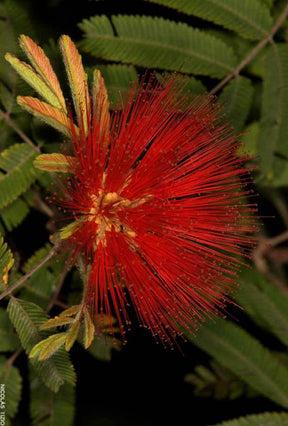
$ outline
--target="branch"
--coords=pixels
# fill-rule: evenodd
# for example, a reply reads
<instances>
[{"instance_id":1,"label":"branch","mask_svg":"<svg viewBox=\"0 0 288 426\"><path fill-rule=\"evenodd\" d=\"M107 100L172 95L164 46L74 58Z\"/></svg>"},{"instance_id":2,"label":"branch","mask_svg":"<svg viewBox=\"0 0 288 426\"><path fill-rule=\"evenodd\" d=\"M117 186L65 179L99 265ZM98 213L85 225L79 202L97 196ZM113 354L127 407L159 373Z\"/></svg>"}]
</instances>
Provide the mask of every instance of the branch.
<instances>
[{"instance_id":1,"label":"branch","mask_svg":"<svg viewBox=\"0 0 288 426\"><path fill-rule=\"evenodd\" d=\"M213 95L218 92L221 88L227 84L233 77L237 77L242 70L269 42L273 43L273 38L276 33L284 22L288 15L288 6L286 6L282 13L279 17L268 36L259 42L255 47L240 63L234 70L232 73L227 76L217 85L210 91L210 94Z\"/></svg>"},{"instance_id":2,"label":"branch","mask_svg":"<svg viewBox=\"0 0 288 426\"><path fill-rule=\"evenodd\" d=\"M33 190L33 194L34 208L35 208L39 211L44 214L51 219L54 218L54 212L43 200L38 192L34 191Z\"/></svg>"},{"instance_id":3,"label":"branch","mask_svg":"<svg viewBox=\"0 0 288 426\"><path fill-rule=\"evenodd\" d=\"M12 121L8 114L7 115L4 111L0 110L0 115L6 123L9 126L18 134L23 141L30 145L33 149L39 153L40 153L40 148L34 144L30 138Z\"/></svg>"},{"instance_id":4,"label":"branch","mask_svg":"<svg viewBox=\"0 0 288 426\"><path fill-rule=\"evenodd\" d=\"M20 286L29 278L39 269L53 257L56 252L57 248L55 245L46 257L30 271L0 295L0 300L4 299L7 295L9 295Z\"/></svg>"}]
</instances>

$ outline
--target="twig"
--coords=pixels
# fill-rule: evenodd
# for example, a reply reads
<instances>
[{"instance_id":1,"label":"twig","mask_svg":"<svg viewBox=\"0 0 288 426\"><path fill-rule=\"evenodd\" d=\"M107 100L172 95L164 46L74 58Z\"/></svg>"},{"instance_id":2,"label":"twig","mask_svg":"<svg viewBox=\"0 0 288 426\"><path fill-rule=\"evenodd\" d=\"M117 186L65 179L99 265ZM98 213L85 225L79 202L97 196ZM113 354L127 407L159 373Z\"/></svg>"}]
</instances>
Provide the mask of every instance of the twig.
<instances>
[{"instance_id":1,"label":"twig","mask_svg":"<svg viewBox=\"0 0 288 426\"><path fill-rule=\"evenodd\" d=\"M286 7L276 22L268 36L259 42L255 47L240 63L234 70L232 73L227 76L209 92L212 96L216 93L224 86L234 77L237 77L244 67L265 47L268 42L273 42L273 38L276 33L284 22L288 15L288 5Z\"/></svg>"},{"instance_id":2,"label":"twig","mask_svg":"<svg viewBox=\"0 0 288 426\"><path fill-rule=\"evenodd\" d=\"M20 286L29 278L39 269L53 257L56 252L57 248L55 245L46 257L30 271L5 291L0 295L0 301L4 298L8 295L9 295Z\"/></svg>"},{"instance_id":3,"label":"twig","mask_svg":"<svg viewBox=\"0 0 288 426\"><path fill-rule=\"evenodd\" d=\"M7 371L10 367L11 368L15 361L18 357L23 351L23 348L20 348L17 350L8 358L6 362L7 367Z\"/></svg>"},{"instance_id":4,"label":"twig","mask_svg":"<svg viewBox=\"0 0 288 426\"><path fill-rule=\"evenodd\" d=\"M271 238L266 241L267 249L269 249L269 247L275 247L275 246L280 244L286 241L288 241L288 231L286 231L276 236Z\"/></svg>"},{"instance_id":5,"label":"twig","mask_svg":"<svg viewBox=\"0 0 288 426\"><path fill-rule=\"evenodd\" d=\"M40 148L34 144L30 138L15 124L9 116L9 115L4 112L5 111L0 110L0 116L3 118L7 125L9 125L20 137L23 141L30 145L33 149L39 153L40 153Z\"/></svg>"},{"instance_id":6,"label":"twig","mask_svg":"<svg viewBox=\"0 0 288 426\"><path fill-rule=\"evenodd\" d=\"M33 193L34 207L39 211L49 217L50 219L54 217L54 213L52 209L43 201L39 193L35 191Z\"/></svg>"}]
</instances>

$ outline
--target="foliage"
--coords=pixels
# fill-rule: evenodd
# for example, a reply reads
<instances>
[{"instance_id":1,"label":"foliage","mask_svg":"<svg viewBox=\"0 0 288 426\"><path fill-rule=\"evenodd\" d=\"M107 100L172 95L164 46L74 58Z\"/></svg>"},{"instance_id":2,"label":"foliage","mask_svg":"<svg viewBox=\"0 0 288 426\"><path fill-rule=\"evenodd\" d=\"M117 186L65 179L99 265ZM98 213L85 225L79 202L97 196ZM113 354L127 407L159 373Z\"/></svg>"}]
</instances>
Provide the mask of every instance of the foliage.
<instances>
[{"instance_id":1,"label":"foliage","mask_svg":"<svg viewBox=\"0 0 288 426\"><path fill-rule=\"evenodd\" d=\"M0 359L0 380L2 384L5 384L5 391L6 399L7 403L5 409L8 418L13 418L17 412L18 406L21 398L22 384L22 378L19 371L16 367L12 366L6 361L5 357L1 356Z\"/></svg>"},{"instance_id":2,"label":"foliage","mask_svg":"<svg viewBox=\"0 0 288 426\"><path fill-rule=\"evenodd\" d=\"M114 34L113 28L107 16L97 16L84 21L79 26L85 33L86 38L80 43L80 47L96 56L107 60L133 64L140 66L158 68L168 70L180 70L184 72L221 78L231 71L236 64L236 58L231 48L220 40L201 31L190 27L185 24L175 22L159 18L132 16L112 16L112 23L117 32L117 38Z\"/></svg>"},{"instance_id":3,"label":"foliage","mask_svg":"<svg viewBox=\"0 0 288 426\"><path fill-rule=\"evenodd\" d=\"M1 338L0 343L0 352L11 352L17 350L19 347L19 340L17 336L14 331L13 327L9 319L8 313L3 309L5 308L1 308L0 311L0 334Z\"/></svg>"},{"instance_id":4,"label":"foliage","mask_svg":"<svg viewBox=\"0 0 288 426\"><path fill-rule=\"evenodd\" d=\"M243 417L229 421L221 422L223 423L216 425L219 426L273 426L282 426L288 424L288 413L267 413Z\"/></svg>"},{"instance_id":5,"label":"foliage","mask_svg":"<svg viewBox=\"0 0 288 426\"><path fill-rule=\"evenodd\" d=\"M41 337L39 330L39 326L47 320L47 314L38 306L32 303L24 301L19 299L11 298L9 302L8 309L9 316L19 336L22 345L27 354L29 354L34 346L40 341ZM62 385L66 382L71 384L75 384L75 372L67 354L63 351L58 351L58 353L50 359L42 362L32 359L31 362L37 373L43 381L52 391L57 392Z\"/></svg>"},{"instance_id":6,"label":"foliage","mask_svg":"<svg viewBox=\"0 0 288 426\"><path fill-rule=\"evenodd\" d=\"M115 349L120 350L123 343L104 328L102 336L95 338L95 330L88 310L79 317L85 272L78 259L80 273L75 269L70 272L64 256L51 259L38 268L60 238L64 238L73 231L73 225L60 220L56 209L46 203L47 188L53 180L34 168L69 174L72 157L54 156L64 138L69 136L70 100L57 42L63 28L56 19L65 2L47 1L55 19L53 25L38 22L40 8L30 0L4 0L0 6L0 228L5 240L0 236L0 261L1 291L7 291L21 278L24 283L3 301L0 310L0 378L6 385L8 418L14 419L22 396L22 376L25 371L25 362L29 363L30 416L33 425L72 426L75 407L75 372L67 351L77 342L99 361L111 361ZM251 163L261 205L270 199L273 213L279 220L263 219L262 234L272 235L275 221L278 228L288 223L287 203L288 171L287 143L288 139L288 35L287 16L274 33L273 27L287 6L286 0L145 0L145 11L156 8L158 16L123 14L116 15L112 7L103 15L90 16L79 8L79 34L65 16L65 31L75 34L86 69L80 81L72 81L75 106L85 103L77 91L86 74L93 80L95 67L101 71L109 93L110 109L120 109L129 88L152 71L161 83L173 71L183 81L188 103L196 96L211 91L217 95L223 107L224 121L229 121L237 134L242 133L243 146L238 155L252 155ZM253 258L252 269L241 274L242 287L234 296L237 303L244 308L248 325L240 319L237 325L229 319L220 319L204 324L196 335L187 336L190 341L210 355L212 361L191 365L192 374L185 376L197 396L222 399L262 395L288 410L288 368L282 359L288 344L288 294L275 284L280 280L287 283L287 271L279 259L268 258L269 247L260 260L267 263L270 274ZM16 41L20 34L25 34L39 42L49 57L63 88L63 93L48 79L41 62L29 66ZM287 413L275 412L247 416L224 422L222 426L275 425L288 424ZM42 219L52 236L43 241L32 226L21 242L16 234L34 215ZM20 40L29 60L32 47L27 37ZM270 346L269 338L279 346L281 354L277 356ZM17 105L17 95L21 95L18 103L36 116L32 118ZM57 130L51 130L34 118L40 118ZM45 99L45 104L34 97L36 92ZM27 85L18 77L17 72L25 78ZM63 49L70 49L64 38ZM285 246L278 252L285 256ZM66 63L68 70L76 64ZM36 272L25 278L35 268Z\"/></svg>"},{"instance_id":7,"label":"foliage","mask_svg":"<svg viewBox=\"0 0 288 426\"><path fill-rule=\"evenodd\" d=\"M210 322L200 329L196 337L193 337L193 342L202 349L206 351L210 354L219 362L224 365L255 389L280 405L286 408L288 407L288 369L281 365L275 357L254 338L237 325L219 318L215 323Z\"/></svg>"},{"instance_id":8,"label":"foliage","mask_svg":"<svg viewBox=\"0 0 288 426\"><path fill-rule=\"evenodd\" d=\"M240 2L236 0L209 0L204 2L200 0L196 0L192 2L188 0L150 0L150 1L176 9L184 13L194 15L206 19L236 32L243 37L251 39L260 39L268 35L270 30L271 30L272 20L268 10L259 0L244 0Z\"/></svg>"},{"instance_id":9,"label":"foliage","mask_svg":"<svg viewBox=\"0 0 288 426\"><path fill-rule=\"evenodd\" d=\"M8 273L11 268L13 265L14 261L13 256L10 250L7 246L7 245L4 241L2 236L0 236L0 272L1 280L6 286L8 282Z\"/></svg>"},{"instance_id":10,"label":"foliage","mask_svg":"<svg viewBox=\"0 0 288 426\"><path fill-rule=\"evenodd\" d=\"M227 399L234 399L245 396L248 397L254 397L259 394L256 392L248 385L226 368L213 360L210 367L207 367L203 365L197 365L194 369L193 373L190 373L185 376L185 381L194 386L193 392L196 396L205 397L212 397L218 400Z\"/></svg>"},{"instance_id":11,"label":"foliage","mask_svg":"<svg viewBox=\"0 0 288 426\"><path fill-rule=\"evenodd\" d=\"M286 174L288 126L286 118L288 113L288 109L286 100L288 95L288 71L287 67L288 59L288 46L284 44L272 45L266 57L265 68L265 77L263 85L262 112L260 127L262 170L263 175L270 184L277 186L285 185L285 178Z\"/></svg>"},{"instance_id":12,"label":"foliage","mask_svg":"<svg viewBox=\"0 0 288 426\"><path fill-rule=\"evenodd\" d=\"M288 344L288 313L287 311L288 295L264 279L262 275L258 273L255 271L245 271L241 276L244 283L243 288L236 295L236 300L254 320L257 324L270 332L287 346Z\"/></svg>"},{"instance_id":13,"label":"foliage","mask_svg":"<svg viewBox=\"0 0 288 426\"><path fill-rule=\"evenodd\" d=\"M14 201L17 197L25 192L35 180L36 176L32 164L35 157L35 151L28 145L23 143L21 144L16 144L1 153L0 162L0 167L1 171L0 178L0 208L6 207L10 202Z\"/></svg>"},{"instance_id":14,"label":"foliage","mask_svg":"<svg viewBox=\"0 0 288 426\"><path fill-rule=\"evenodd\" d=\"M31 394L30 405L32 421L31 425L54 426L72 426L73 422L75 407L75 388L68 384L64 384L56 394L45 387L39 378L35 373L32 366L30 374L30 380Z\"/></svg>"}]
</instances>

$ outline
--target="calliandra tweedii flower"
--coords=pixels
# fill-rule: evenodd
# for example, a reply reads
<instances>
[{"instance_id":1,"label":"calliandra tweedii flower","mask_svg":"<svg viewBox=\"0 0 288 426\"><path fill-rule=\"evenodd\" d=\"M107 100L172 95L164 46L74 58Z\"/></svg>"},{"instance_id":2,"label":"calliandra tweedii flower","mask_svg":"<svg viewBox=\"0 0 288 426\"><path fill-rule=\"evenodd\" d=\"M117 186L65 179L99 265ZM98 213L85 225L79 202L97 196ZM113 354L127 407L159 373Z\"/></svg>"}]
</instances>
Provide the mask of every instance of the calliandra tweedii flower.
<instances>
[{"instance_id":1,"label":"calliandra tweedii flower","mask_svg":"<svg viewBox=\"0 0 288 426\"><path fill-rule=\"evenodd\" d=\"M254 204L247 204L249 174L243 160L237 157L239 142L229 127L220 123L221 109L213 98L206 96L197 99L189 105L177 76L161 84L153 77L132 87L120 110L110 113L106 89L99 71L95 70L91 95L88 90L87 79L79 53L68 36L61 36L60 44L74 101L76 124L66 103L57 78L45 53L29 37L21 35L20 42L33 67L8 54L6 58L21 76L40 94L44 101L31 97L18 97L18 102L22 107L68 136L71 147L69 153L40 155L34 164L43 170L62 172L59 176L57 202L70 216L71 222L60 231L60 236L75 258L81 253L90 272L83 303L96 320L103 315L116 316L122 332L128 322L127 304L132 303L142 325L150 329L157 339L171 343L185 329L196 329L203 320L224 309L228 294L236 284L243 257L247 256L254 242L250 234L256 230L250 211L256 210Z\"/></svg>"}]
</instances>

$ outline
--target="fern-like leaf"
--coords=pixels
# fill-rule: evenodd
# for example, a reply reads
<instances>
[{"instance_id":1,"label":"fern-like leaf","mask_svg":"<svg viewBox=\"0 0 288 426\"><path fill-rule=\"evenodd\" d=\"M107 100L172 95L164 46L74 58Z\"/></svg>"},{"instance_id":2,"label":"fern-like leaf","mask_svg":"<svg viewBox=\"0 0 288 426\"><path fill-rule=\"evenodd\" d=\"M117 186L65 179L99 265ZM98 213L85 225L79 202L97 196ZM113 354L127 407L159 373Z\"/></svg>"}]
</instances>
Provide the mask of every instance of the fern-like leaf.
<instances>
[{"instance_id":1,"label":"fern-like leaf","mask_svg":"<svg viewBox=\"0 0 288 426\"><path fill-rule=\"evenodd\" d=\"M0 158L0 208L7 206L10 202L14 201L17 197L26 191L36 179L35 171L33 165L33 161L36 155L34 150L28 145L24 143L20 144L16 144L10 147L1 153Z\"/></svg>"},{"instance_id":2,"label":"fern-like leaf","mask_svg":"<svg viewBox=\"0 0 288 426\"><path fill-rule=\"evenodd\" d=\"M212 77L221 78L232 72L236 64L236 58L231 48L227 46L224 42L197 29L192 28L182 23L178 23L161 18L119 15L121 16L112 16L112 21L118 36L114 35L113 28L107 16L96 16L82 22L79 27L85 32L85 38L80 45L86 51L91 53L96 57L112 61L118 61L146 67L170 70L179 70L183 72L204 75L208 75Z\"/></svg>"},{"instance_id":3,"label":"fern-like leaf","mask_svg":"<svg viewBox=\"0 0 288 426\"><path fill-rule=\"evenodd\" d=\"M125 65L118 65L115 64L111 65L100 65L96 67L101 71L102 75L109 94L109 102L112 108L112 109L116 109L121 108L121 100L125 98L127 91L132 83L137 82L137 73L134 67Z\"/></svg>"},{"instance_id":4,"label":"fern-like leaf","mask_svg":"<svg viewBox=\"0 0 288 426\"><path fill-rule=\"evenodd\" d=\"M120 351L122 346L122 345L121 341L111 336L101 336L96 338L95 338L90 346L89 345L88 352L93 356L101 361L111 361L112 357L113 350Z\"/></svg>"},{"instance_id":5,"label":"fern-like leaf","mask_svg":"<svg viewBox=\"0 0 288 426\"><path fill-rule=\"evenodd\" d=\"M245 122L249 113L252 101L253 92L253 88L250 80L244 77L238 76L227 85L222 92L219 98L220 103L223 103L223 111L225 115L225 122L229 121L238 134L243 128Z\"/></svg>"},{"instance_id":6,"label":"fern-like leaf","mask_svg":"<svg viewBox=\"0 0 288 426\"><path fill-rule=\"evenodd\" d=\"M19 225L21 224L28 214L29 212L29 208L26 202L19 198L1 210L0 215L3 222L5 226L8 231L11 231Z\"/></svg>"},{"instance_id":7,"label":"fern-like leaf","mask_svg":"<svg viewBox=\"0 0 288 426\"><path fill-rule=\"evenodd\" d=\"M264 4L270 9L271 9L274 3L274 0L260 0L260 2Z\"/></svg>"},{"instance_id":8,"label":"fern-like leaf","mask_svg":"<svg viewBox=\"0 0 288 426\"><path fill-rule=\"evenodd\" d=\"M258 414L242 417L228 421L222 422L214 426L283 426L288 425L288 413L268 412L266 413Z\"/></svg>"},{"instance_id":9,"label":"fern-like leaf","mask_svg":"<svg viewBox=\"0 0 288 426\"><path fill-rule=\"evenodd\" d=\"M219 318L214 323L208 322L198 331L196 337L190 336L193 343L214 357L218 362L226 367L260 393L264 395L280 405L287 408L288 406L288 370L278 362L276 358L254 338L238 326L226 320Z\"/></svg>"},{"instance_id":10,"label":"fern-like leaf","mask_svg":"<svg viewBox=\"0 0 288 426\"><path fill-rule=\"evenodd\" d=\"M218 400L229 399L233 400L242 396L251 397L258 395L252 388L236 376L230 371L213 360L210 368L202 365L198 365L194 368L194 372L185 376L185 381L193 385L194 389L193 393L197 396L204 397L212 397Z\"/></svg>"},{"instance_id":11,"label":"fern-like leaf","mask_svg":"<svg viewBox=\"0 0 288 426\"><path fill-rule=\"evenodd\" d=\"M288 314L287 310L288 302L288 295L267 281L255 270L247 271L241 275L241 279L244 283L243 287L238 292L235 296L238 303L245 308L245 310L260 326L265 328L279 338L284 344L288 346Z\"/></svg>"},{"instance_id":12,"label":"fern-like leaf","mask_svg":"<svg viewBox=\"0 0 288 426\"><path fill-rule=\"evenodd\" d=\"M183 85L185 93L186 99L187 104L189 104L199 95L203 95L206 91L207 93L207 89L204 85L200 80L190 76L179 74L176 75L168 72L163 72L165 73L156 73L157 78L162 84L166 81L173 76L175 78L179 81L180 85ZM182 98L184 93L180 93L180 97Z\"/></svg>"},{"instance_id":13,"label":"fern-like leaf","mask_svg":"<svg viewBox=\"0 0 288 426\"><path fill-rule=\"evenodd\" d=\"M19 340L17 336L14 331L13 327L9 319L9 317L5 309L1 308L0 309L0 352L9 352L17 350L19 347Z\"/></svg>"},{"instance_id":14,"label":"fern-like leaf","mask_svg":"<svg viewBox=\"0 0 288 426\"><path fill-rule=\"evenodd\" d=\"M26 353L29 354L34 346L48 335L39 332L39 326L48 320L48 315L38 306L32 303L17 299L11 297L8 307L8 311L10 319L16 329L23 347ZM33 366L47 387L56 393L62 385L66 382L74 385L76 380L74 370L67 353L63 350L57 352L54 356L49 359L44 361L30 360Z\"/></svg>"},{"instance_id":15,"label":"fern-like leaf","mask_svg":"<svg viewBox=\"0 0 288 426\"><path fill-rule=\"evenodd\" d=\"M17 42L14 29L10 19L7 12L7 8L2 7L0 11L0 64L0 80L4 82L10 89L15 88L18 77L15 73L11 73L11 68L4 58L7 51L15 53L17 50Z\"/></svg>"},{"instance_id":16,"label":"fern-like leaf","mask_svg":"<svg viewBox=\"0 0 288 426\"><path fill-rule=\"evenodd\" d=\"M27 33L33 38L37 38L36 29L34 25L37 23L33 21L31 14L31 10L32 4L29 8L29 3L22 2L18 2L18 0L5 0L5 9L7 10L9 19L12 24L16 34Z\"/></svg>"},{"instance_id":17,"label":"fern-like leaf","mask_svg":"<svg viewBox=\"0 0 288 426\"><path fill-rule=\"evenodd\" d=\"M268 8L258 0L199 0L149 0L151 2L167 6L175 9L181 12L197 16L201 18L206 19L238 33L243 37L255 40L267 37L272 25L272 19Z\"/></svg>"},{"instance_id":18,"label":"fern-like leaf","mask_svg":"<svg viewBox=\"0 0 288 426\"><path fill-rule=\"evenodd\" d=\"M6 242L5 244L2 236L0 236L0 282L4 282L5 285L7 285L8 279L8 273L11 268L12 268L14 261L14 260L13 256L11 252L8 248Z\"/></svg>"},{"instance_id":19,"label":"fern-like leaf","mask_svg":"<svg viewBox=\"0 0 288 426\"><path fill-rule=\"evenodd\" d=\"M16 414L18 410L18 406L21 398L22 382L22 378L17 368L8 364L4 356L0 356L0 383L5 385L5 403L6 401L5 413L9 418L13 418Z\"/></svg>"},{"instance_id":20,"label":"fern-like leaf","mask_svg":"<svg viewBox=\"0 0 288 426\"><path fill-rule=\"evenodd\" d=\"M31 367L30 378L31 393L30 400L30 410L32 421L32 425L39 426L37 425L46 426L73 426L73 421L75 409L75 389L71 385L65 384L60 388L59 392L55 393L46 388L35 374Z\"/></svg>"},{"instance_id":21,"label":"fern-like leaf","mask_svg":"<svg viewBox=\"0 0 288 426\"><path fill-rule=\"evenodd\" d=\"M24 284L19 293L19 298L35 303L45 310L53 293L58 279L59 273L63 264L62 262L49 262L37 270ZM47 255L52 248L50 244L47 244L35 252L22 267L23 272L26 273L35 267Z\"/></svg>"},{"instance_id":22,"label":"fern-like leaf","mask_svg":"<svg viewBox=\"0 0 288 426\"><path fill-rule=\"evenodd\" d=\"M287 158L288 123L287 119L288 113L288 44L274 44L270 48L269 52L266 57L266 62L262 104L262 109L261 126L259 140L259 149L262 166L262 171L266 179L272 184L277 185L277 180L285 184L281 175L285 173L287 176L288 161L282 161L276 157L279 155Z\"/></svg>"}]
</instances>

